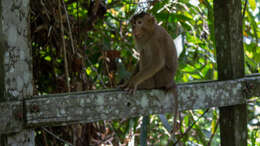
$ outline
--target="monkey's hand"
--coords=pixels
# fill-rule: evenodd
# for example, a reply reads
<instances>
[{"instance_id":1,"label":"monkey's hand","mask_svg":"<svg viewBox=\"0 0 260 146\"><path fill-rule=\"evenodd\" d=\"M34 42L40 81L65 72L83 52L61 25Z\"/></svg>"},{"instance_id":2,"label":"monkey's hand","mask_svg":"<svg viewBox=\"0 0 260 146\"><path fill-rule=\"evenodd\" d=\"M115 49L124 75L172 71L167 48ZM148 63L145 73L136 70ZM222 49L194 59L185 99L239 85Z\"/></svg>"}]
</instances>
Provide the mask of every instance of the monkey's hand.
<instances>
[{"instance_id":1,"label":"monkey's hand","mask_svg":"<svg viewBox=\"0 0 260 146\"><path fill-rule=\"evenodd\" d=\"M123 82L125 83L119 85L119 88L123 89L127 88L128 84L129 84L129 80L127 81Z\"/></svg>"},{"instance_id":2,"label":"monkey's hand","mask_svg":"<svg viewBox=\"0 0 260 146\"><path fill-rule=\"evenodd\" d=\"M130 80L126 86L125 86L124 90L128 92L129 94L133 94L134 95L138 86L134 80Z\"/></svg>"}]
</instances>

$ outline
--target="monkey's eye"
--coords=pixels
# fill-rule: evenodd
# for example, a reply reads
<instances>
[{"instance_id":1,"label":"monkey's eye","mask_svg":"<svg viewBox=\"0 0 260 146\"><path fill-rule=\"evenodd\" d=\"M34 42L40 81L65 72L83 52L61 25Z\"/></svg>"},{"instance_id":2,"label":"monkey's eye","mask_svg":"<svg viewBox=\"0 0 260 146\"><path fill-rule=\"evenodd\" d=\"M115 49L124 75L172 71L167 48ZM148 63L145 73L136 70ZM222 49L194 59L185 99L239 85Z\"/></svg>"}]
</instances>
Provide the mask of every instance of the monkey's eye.
<instances>
[{"instance_id":1,"label":"monkey's eye","mask_svg":"<svg viewBox=\"0 0 260 146\"><path fill-rule=\"evenodd\" d=\"M142 24L142 22L140 19L138 22L137 20L137 24L140 24L138 25Z\"/></svg>"}]
</instances>

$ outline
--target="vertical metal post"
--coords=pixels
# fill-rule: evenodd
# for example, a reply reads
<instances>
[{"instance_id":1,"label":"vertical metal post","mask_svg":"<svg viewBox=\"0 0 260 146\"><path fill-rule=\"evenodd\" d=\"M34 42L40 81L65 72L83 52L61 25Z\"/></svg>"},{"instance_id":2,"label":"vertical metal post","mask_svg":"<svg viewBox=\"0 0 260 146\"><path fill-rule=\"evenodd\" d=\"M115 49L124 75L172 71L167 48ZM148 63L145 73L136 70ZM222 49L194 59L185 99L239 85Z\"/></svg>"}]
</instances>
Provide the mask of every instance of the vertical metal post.
<instances>
[{"instance_id":1,"label":"vertical metal post","mask_svg":"<svg viewBox=\"0 0 260 146\"><path fill-rule=\"evenodd\" d=\"M219 80L227 80L239 78L244 76L244 53L243 46L242 23L241 0L230 0L226 1L220 0L214 0L214 18L215 32L216 48L217 58L218 76ZM248 105L244 104L220 108L220 124L221 142L221 146L247 146L247 106Z\"/></svg>"}]
</instances>

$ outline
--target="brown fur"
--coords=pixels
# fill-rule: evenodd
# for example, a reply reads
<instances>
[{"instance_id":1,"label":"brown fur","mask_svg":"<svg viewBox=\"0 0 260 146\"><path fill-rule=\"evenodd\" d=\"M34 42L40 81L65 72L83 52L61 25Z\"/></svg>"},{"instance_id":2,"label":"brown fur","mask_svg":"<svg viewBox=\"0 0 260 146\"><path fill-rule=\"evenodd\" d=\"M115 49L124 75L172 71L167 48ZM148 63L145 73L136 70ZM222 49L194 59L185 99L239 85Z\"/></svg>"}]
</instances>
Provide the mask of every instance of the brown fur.
<instances>
[{"instance_id":1,"label":"brown fur","mask_svg":"<svg viewBox=\"0 0 260 146\"><path fill-rule=\"evenodd\" d=\"M176 86L174 81L174 77L176 72L178 62L176 48L171 37L164 28L158 25L154 17L147 13L143 12L139 14L132 17L131 21L136 48L140 54L140 60L133 75L128 82L125 83L122 87L129 91L134 93L138 89L161 89L170 90L171 88Z\"/></svg>"},{"instance_id":2,"label":"brown fur","mask_svg":"<svg viewBox=\"0 0 260 146\"><path fill-rule=\"evenodd\" d=\"M178 102L178 97L176 85L174 78L177 68L178 64L177 53L175 45L171 37L163 27L159 26L156 22L155 18L149 14L143 12L139 14L132 17L131 22L134 37L136 48L140 54L140 59L138 64L132 76L128 82L121 86L123 88L127 91L134 94L137 89L162 89L173 94L175 102L174 119L172 134L173 137L177 129Z\"/></svg>"}]
</instances>

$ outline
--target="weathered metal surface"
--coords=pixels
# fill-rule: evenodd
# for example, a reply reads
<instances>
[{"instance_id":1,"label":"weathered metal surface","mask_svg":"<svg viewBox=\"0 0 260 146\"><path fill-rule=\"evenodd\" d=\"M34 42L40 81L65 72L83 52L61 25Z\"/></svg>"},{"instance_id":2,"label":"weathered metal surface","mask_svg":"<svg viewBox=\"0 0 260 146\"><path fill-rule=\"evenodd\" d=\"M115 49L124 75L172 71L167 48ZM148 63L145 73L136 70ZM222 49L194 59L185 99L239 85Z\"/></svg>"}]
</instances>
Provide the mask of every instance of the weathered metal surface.
<instances>
[{"instance_id":1,"label":"weathered metal surface","mask_svg":"<svg viewBox=\"0 0 260 146\"><path fill-rule=\"evenodd\" d=\"M27 121L29 126L50 124L64 124L80 122L92 122L102 120L110 120L115 119L132 117L140 115L151 114L166 112L172 112L172 97L164 95L164 92L156 91L157 90L149 91L138 91L135 96L129 95L124 92L120 91L112 90L105 90L107 91L102 91L79 93L74 93L63 95L50 95L36 99L26 100L26 107L28 111L33 106L38 108L37 112L32 111L27 113Z\"/></svg>"},{"instance_id":2,"label":"weathered metal surface","mask_svg":"<svg viewBox=\"0 0 260 146\"><path fill-rule=\"evenodd\" d=\"M249 97L260 97L260 85L259 74L255 74L255 75L250 76L252 77L246 77L240 80L245 80L245 86L244 91L248 98Z\"/></svg>"},{"instance_id":3,"label":"weathered metal surface","mask_svg":"<svg viewBox=\"0 0 260 146\"><path fill-rule=\"evenodd\" d=\"M28 41L29 29L29 0L1 0L3 9L2 10L2 28L3 34L5 38L5 42L3 42L6 47L1 49L5 49L4 56L5 87L6 97L5 95L6 100L22 100L21 98L25 97L29 95L32 95L33 91L32 82L32 59L31 55L30 42Z\"/></svg>"},{"instance_id":4,"label":"weathered metal surface","mask_svg":"<svg viewBox=\"0 0 260 146\"><path fill-rule=\"evenodd\" d=\"M221 107L238 104L245 103L246 100L245 100L242 88L243 87L242 82L236 81L231 81L223 82L225 81L221 81L219 82L212 82L206 83L194 84L179 86L178 89L180 105L180 110L197 109L207 108L214 107Z\"/></svg>"},{"instance_id":5,"label":"weathered metal surface","mask_svg":"<svg viewBox=\"0 0 260 146\"><path fill-rule=\"evenodd\" d=\"M213 0L214 18L214 26L215 36L216 52L218 75L218 80L230 80L245 77L245 63L244 59L243 38L243 21L241 0L233 0L229 1L217 0ZM239 105L219 108L221 146L247 146L247 110L247 105L242 103Z\"/></svg>"},{"instance_id":6,"label":"weathered metal surface","mask_svg":"<svg viewBox=\"0 0 260 146\"><path fill-rule=\"evenodd\" d=\"M166 95L163 91L155 90L137 91L136 95L133 96L121 91L114 89L110 89L108 90L83 92L59 94L48 95L44 96L28 97L24 102L26 120L24 126L29 127L61 125L66 125L74 123L81 123L92 122L102 120L108 120L133 117L141 115L154 114L171 113L174 108L174 102L173 98L170 94ZM248 77L236 80L224 81L219 82L215 81L200 83L178 84L179 104L179 110L183 111L183 110L204 108L230 106L247 102L246 101L245 96L249 97L260 95L260 90L257 90L260 83L260 76L256 76L254 77ZM16 102L5 102L0 104L0 120L1 124L0 129L0 133L8 133L15 130L14 126L20 124L16 124L20 120L14 115L20 115L16 113L23 110L15 110L17 106L21 107L22 103Z\"/></svg>"},{"instance_id":7,"label":"weathered metal surface","mask_svg":"<svg viewBox=\"0 0 260 146\"><path fill-rule=\"evenodd\" d=\"M29 0L0 0L1 6L0 11L1 17L0 33L1 53L0 58L2 62L0 65L0 91L0 101L5 101L0 103L0 133L3 132L7 133L16 132L11 135L0 135L0 136L4 141L0 140L0 145L4 146L9 145L29 146L34 145L34 132L30 130L23 129L24 118L23 105L21 102L24 98L33 94L32 77L32 61L29 37Z\"/></svg>"},{"instance_id":8,"label":"weathered metal surface","mask_svg":"<svg viewBox=\"0 0 260 146\"><path fill-rule=\"evenodd\" d=\"M8 102L0 103L0 116L0 133L7 133L16 132L20 131L23 127L22 127L24 120L24 113L22 109L22 103L18 101L14 102Z\"/></svg>"},{"instance_id":9,"label":"weathered metal surface","mask_svg":"<svg viewBox=\"0 0 260 146\"><path fill-rule=\"evenodd\" d=\"M30 111L30 109L36 109L37 112L28 112L26 114L28 126L46 125L64 125L72 123L85 122L92 122L102 120L108 120L133 117L141 115L169 113L174 111L174 98L169 94L165 95L164 91L157 90L139 91L133 96L122 91L112 90L106 90L104 91L95 91L82 93L78 93L50 95L26 100L26 110ZM179 103L179 110L183 110L226 106L239 104L247 102L244 96L243 83L239 80L234 81L199 83L178 85Z\"/></svg>"}]
</instances>

